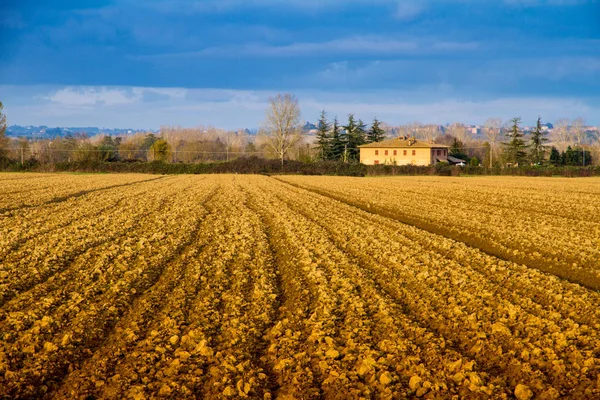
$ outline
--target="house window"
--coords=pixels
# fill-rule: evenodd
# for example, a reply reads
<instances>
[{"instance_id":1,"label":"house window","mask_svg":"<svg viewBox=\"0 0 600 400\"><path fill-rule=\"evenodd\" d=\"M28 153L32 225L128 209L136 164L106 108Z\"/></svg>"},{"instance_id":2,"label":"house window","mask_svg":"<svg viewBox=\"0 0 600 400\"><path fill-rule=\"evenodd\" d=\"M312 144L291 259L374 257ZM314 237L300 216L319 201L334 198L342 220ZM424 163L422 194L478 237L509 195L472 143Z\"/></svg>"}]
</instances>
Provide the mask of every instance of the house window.
<instances>
[{"instance_id":1,"label":"house window","mask_svg":"<svg viewBox=\"0 0 600 400\"><path fill-rule=\"evenodd\" d=\"M397 154L397 150L393 150L393 155L396 156Z\"/></svg>"},{"instance_id":2,"label":"house window","mask_svg":"<svg viewBox=\"0 0 600 400\"><path fill-rule=\"evenodd\" d=\"M377 150L375 150L375 155L379 155L379 151Z\"/></svg>"},{"instance_id":3,"label":"house window","mask_svg":"<svg viewBox=\"0 0 600 400\"><path fill-rule=\"evenodd\" d=\"M441 150L437 150L437 156L441 156L441 152L443 152Z\"/></svg>"},{"instance_id":4,"label":"house window","mask_svg":"<svg viewBox=\"0 0 600 400\"><path fill-rule=\"evenodd\" d=\"M407 154L407 150L403 150L403 155L406 156Z\"/></svg>"},{"instance_id":5,"label":"house window","mask_svg":"<svg viewBox=\"0 0 600 400\"><path fill-rule=\"evenodd\" d=\"M412 150L412 155L415 156L416 154L416 150Z\"/></svg>"},{"instance_id":6,"label":"house window","mask_svg":"<svg viewBox=\"0 0 600 400\"><path fill-rule=\"evenodd\" d=\"M374 163L376 165L380 164L379 163L379 160L375 160Z\"/></svg>"},{"instance_id":7,"label":"house window","mask_svg":"<svg viewBox=\"0 0 600 400\"><path fill-rule=\"evenodd\" d=\"M385 150L385 154L387 157L388 153L388 150Z\"/></svg>"}]
</instances>

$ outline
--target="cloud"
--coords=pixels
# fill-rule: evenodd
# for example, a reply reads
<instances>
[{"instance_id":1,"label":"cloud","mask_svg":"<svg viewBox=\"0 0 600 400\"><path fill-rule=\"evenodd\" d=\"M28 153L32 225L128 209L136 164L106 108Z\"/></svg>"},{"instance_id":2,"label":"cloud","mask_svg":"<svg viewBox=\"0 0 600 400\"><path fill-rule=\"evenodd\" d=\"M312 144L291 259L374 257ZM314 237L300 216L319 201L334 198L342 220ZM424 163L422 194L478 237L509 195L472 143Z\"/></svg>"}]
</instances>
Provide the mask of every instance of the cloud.
<instances>
[{"instance_id":1,"label":"cloud","mask_svg":"<svg viewBox=\"0 0 600 400\"><path fill-rule=\"evenodd\" d=\"M204 89L110 86L82 86L54 87L46 85L30 86L0 85L6 104L5 110L11 124L59 126L80 126L158 128L163 125L182 125L186 126L211 125L233 129L256 126L262 118L269 98L275 92L261 91L221 89Z\"/></svg>"},{"instance_id":2,"label":"cloud","mask_svg":"<svg viewBox=\"0 0 600 400\"><path fill-rule=\"evenodd\" d=\"M189 0L173 0L164 2L158 1L149 1L142 3L142 6L162 13L188 14L193 13L205 14L212 13L225 13L237 10L244 9L277 8L291 8L297 11L309 12L312 13L316 11L329 11L333 9L340 9L355 5L373 5L392 4L397 0L329 0L325 1L321 0L288 0L284 2L280 0L205 0L201 1Z\"/></svg>"},{"instance_id":3,"label":"cloud","mask_svg":"<svg viewBox=\"0 0 600 400\"><path fill-rule=\"evenodd\" d=\"M275 58L328 56L345 54L350 55L392 55L407 54L417 51L419 47L417 42L410 40L397 40L378 37L365 37L357 36L321 42L299 42L283 45L275 45L263 43L254 43L230 46L209 47L202 50L137 56L131 58L140 61L146 61L162 63L177 62L188 59L219 57L223 58L256 57L268 57Z\"/></svg>"},{"instance_id":4,"label":"cloud","mask_svg":"<svg viewBox=\"0 0 600 400\"><path fill-rule=\"evenodd\" d=\"M599 124L599 120L592 121L588 118L600 110L600 103L588 103L582 99L566 98L533 97L525 98L504 97L479 101L475 101L458 98L450 98L438 100L433 96L417 101L411 100L410 93L392 94L384 92L373 93L368 96L339 96L335 99L319 99L317 96L299 99L304 112L310 110L309 115L318 115L319 110L326 109L331 116L343 116L353 112L357 117L367 121L374 117L393 125L398 125L417 120L425 123L444 124L459 121L471 124L481 124L489 117L499 117L505 120L520 115L525 123L533 122L540 115L550 121L557 116L567 116L571 118L584 115L590 123ZM372 102L364 100L369 97L373 98ZM360 99L358 102L347 99Z\"/></svg>"},{"instance_id":5,"label":"cloud","mask_svg":"<svg viewBox=\"0 0 600 400\"><path fill-rule=\"evenodd\" d=\"M424 2L417 2L409 0L401 0L398 5L396 11L394 15L395 18L401 21L406 22L413 20L422 13L425 9Z\"/></svg>"},{"instance_id":6,"label":"cloud","mask_svg":"<svg viewBox=\"0 0 600 400\"><path fill-rule=\"evenodd\" d=\"M77 87L70 86L50 92L49 94L39 96L40 99L47 100L56 105L71 108L89 108L93 106L106 106L110 107L128 105L137 103L179 99L185 99L187 94L187 89L177 88L150 88L130 87L126 88L118 87L95 87L91 86Z\"/></svg>"},{"instance_id":7,"label":"cloud","mask_svg":"<svg viewBox=\"0 0 600 400\"><path fill-rule=\"evenodd\" d=\"M5 109L10 124L60 126L82 126L148 128L158 128L163 125L175 125L188 126L211 125L228 129L259 127L270 96L277 94L273 91L215 89L83 86L59 87L37 86L0 86L5 102ZM355 113L358 118L369 122L374 116L394 126L417 120L427 123L443 124L455 121L477 124L482 123L489 117L500 117L504 119L522 115L524 122L535 121L538 115L551 122L557 116L573 118L582 115L590 124L600 124L600 98L552 97L545 96L517 97L512 96L471 99L442 86L429 85L403 91L395 90L364 90L326 91L304 90L295 91L301 105L303 118L314 121L322 109L326 109L331 117L337 116L343 119L349 113ZM337 68L346 68L341 62ZM148 100L147 96L159 95Z\"/></svg>"},{"instance_id":8,"label":"cloud","mask_svg":"<svg viewBox=\"0 0 600 400\"><path fill-rule=\"evenodd\" d=\"M520 73L524 76L529 76L541 78L556 82L567 80L574 78L583 79L589 78L594 79L600 78L600 59L592 57L573 57L569 58L558 58L553 63L549 63L538 60L526 60L530 67Z\"/></svg>"},{"instance_id":9,"label":"cloud","mask_svg":"<svg viewBox=\"0 0 600 400\"><path fill-rule=\"evenodd\" d=\"M150 88L144 87L146 88L135 88L134 90L141 91L145 94L157 94L162 96L166 99L184 99L187 97L189 90L185 88Z\"/></svg>"},{"instance_id":10,"label":"cloud","mask_svg":"<svg viewBox=\"0 0 600 400\"><path fill-rule=\"evenodd\" d=\"M585 4L590 2L590 0L503 0L504 3L511 6L529 7L550 6L575 6Z\"/></svg>"},{"instance_id":11,"label":"cloud","mask_svg":"<svg viewBox=\"0 0 600 400\"><path fill-rule=\"evenodd\" d=\"M252 43L241 45L210 47L195 51L136 56L132 58L141 61L161 62L178 61L185 59L220 57L226 58L251 57L309 57L342 55L363 57L370 56L388 56L434 54L448 52L476 50L480 46L479 42L471 41L466 42L450 41L440 41L435 39L411 38L404 38L396 39L379 36L353 36L320 42L299 42L282 45L277 45L262 43Z\"/></svg>"},{"instance_id":12,"label":"cloud","mask_svg":"<svg viewBox=\"0 0 600 400\"><path fill-rule=\"evenodd\" d=\"M390 39L379 37L366 37L356 36L352 37L332 40L323 42L301 42L283 46L259 46L249 48L250 53L260 55L285 56L321 54L341 53L348 54L356 53L379 54L392 54L403 53L416 50L419 46L415 41L409 40L406 41Z\"/></svg>"},{"instance_id":13,"label":"cloud","mask_svg":"<svg viewBox=\"0 0 600 400\"><path fill-rule=\"evenodd\" d=\"M140 96L122 89L111 89L104 87L99 88L89 87L78 88L74 87L67 87L56 91L46 96L41 97L53 103L67 107L90 106L102 104L109 106L117 105L130 104L139 100Z\"/></svg>"},{"instance_id":14,"label":"cloud","mask_svg":"<svg viewBox=\"0 0 600 400\"><path fill-rule=\"evenodd\" d=\"M437 41L432 44L432 49L436 50L445 51L466 51L475 50L480 47L480 43L475 41L462 42L450 41Z\"/></svg>"},{"instance_id":15,"label":"cloud","mask_svg":"<svg viewBox=\"0 0 600 400\"><path fill-rule=\"evenodd\" d=\"M387 68L381 68L382 64L380 61L375 61L363 63L351 63L347 61L339 61L327 64L323 70L317 72L315 76L311 78L310 85L317 87L344 87L349 85L353 87L359 86L363 83L373 79L379 73L383 73L384 76L387 75Z\"/></svg>"},{"instance_id":16,"label":"cloud","mask_svg":"<svg viewBox=\"0 0 600 400\"><path fill-rule=\"evenodd\" d=\"M21 13L8 10L1 10L0 8L0 13L3 13L3 15L0 15L0 29L4 28L11 29L23 29L27 27L27 25L24 21Z\"/></svg>"}]
</instances>

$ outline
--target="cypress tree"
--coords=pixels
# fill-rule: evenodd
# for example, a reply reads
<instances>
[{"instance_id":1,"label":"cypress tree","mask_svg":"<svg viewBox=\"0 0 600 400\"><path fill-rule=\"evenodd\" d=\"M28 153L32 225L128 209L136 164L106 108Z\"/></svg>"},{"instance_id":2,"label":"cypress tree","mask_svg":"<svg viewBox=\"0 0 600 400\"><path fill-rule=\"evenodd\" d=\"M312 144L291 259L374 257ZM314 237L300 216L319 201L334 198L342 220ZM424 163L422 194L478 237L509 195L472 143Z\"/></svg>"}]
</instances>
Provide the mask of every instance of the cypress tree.
<instances>
[{"instance_id":1,"label":"cypress tree","mask_svg":"<svg viewBox=\"0 0 600 400\"><path fill-rule=\"evenodd\" d=\"M592 165L592 156L590 152L586 150L582 150L582 156L586 158L584 158L585 161L584 166L589 165L587 166Z\"/></svg>"},{"instance_id":2,"label":"cypress tree","mask_svg":"<svg viewBox=\"0 0 600 400\"><path fill-rule=\"evenodd\" d=\"M354 142L353 138L357 125L353 114L348 114L348 121L346 125L342 126L344 133L343 138L346 146L345 149L345 153L346 159L343 161L348 161L349 155L352 151L352 146Z\"/></svg>"},{"instance_id":3,"label":"cypress tree","mask_svg":"<svg viewBox=\"0 0 600 400\"><path fill-rule=\"evenodd\" d=\"M560 153L556 147L552 146L549 159L550 163L554 165L560 165L561 163L561 157Z\"/></svg>"},{"instance_id":4,"label":"cypress tree","mask_svg":"<svg viewBox=\"0 0 600 400\"><path fill-rule=\"evenodd\" d=\"M461 153L462 153L462 142L455 137L454 136L449 152L449 154L455 156Z\"/></svg>"},{"instance_id":5,"label":"cypress tree","mask_svg":"<svg viewBox=\"0 0 600 400\"><path fill-rule=\"evenodd\" d=\"M523 134L518 126L521 120L520 116L515 118L511 119L512 125L509 134L510 141L508 143L504 143L505 147L504 151L505 161L509 163L516 164L520 164L524 162L526 158L527 154L525 150L527 146L526 145L523 139Z\"/></svg>"},{"instance_id":6,"label":"cypress tree","mask_svg":"<svg viewBox=\"0 0 600 400\"><path fill-rule=\"evenodd\" d=\"M320 116L318 123L317 130L317 138L316 140L317 148L319 152L318 157L322 160L328 160L331 156L331 138L329 133L331 126L327 120L327 114L325 110L322 110Z\"/></svg>"},{"instance_id":7,"label":"cypress tree","mask_svg":"<svg viewBox=\"0 0 600 400\"><path fill-rule=\"evenodd\" d=\"M365 126L362 121L356 121L353 114L349 114L348 119L347 125L343 126L344 130L346 131L345 136L345 142L346 147L345 156L345 161L354 160L359 160L359 150L358 146L364 144L366 140Z\"/></svg>"},{"instance_id":8,"label":"cypress tree","mask_svg":"<svg viewBox=\"0 0 600 400\"><path fill-rule=\"evenodd\" d=\"M158 139L153 133L151 133L146 135L143 142L142 141L141 150L148 151L152 146Z\"/></svg>"},{"instance_id":9,"label":"cypress tree","mask_svg":"<svg viewBox=\"0 0 600 400\"><path fill-rule=\"evenodd\" d=\"M452 143L449 151L449 155L453 156L453 157L467 161L469 160L469 159L468 155L464 153L463 147L463 143L455 137Z\"/></svg>"},{"instance_id":10,"label":"cypress tree","mask_svg":"<svg viewBox=\"0 0 600 400\"><path fill-rule=\"evenodd\" d=\"M114 139L110 136L104 136L103 140L100 143L98 147L98 154L101 161L107 161L112 162L117 161L118 157L117 147Z\"/></svg>"},{"instance_id":11,"label":"cypress tree","mask_svg":"<svg viewBox=\"0 0 600 400\"><path fill-rule=\"evenodd\" d=\"M340 128L337 117L335 117L333 122L331 134L330 151L330 159L335 160L341 160L344 153L345 147L344 138L340 134Z\"/></svg>"},{"instance_id":12,"label":"cypress tree","mask_svg":"<svg viewBox=\"0 0 600 400\"><path fill-rule=\"evenodd\" d=\"M571 146L568 146L566 151L565 154L565 165L574 166L581 165L581 152L576 150L573 150Z\"/></svg>"},{"instance_id":13,"label":"cypress tree","mask_svg":"<svg viewBox=\"0 0 600 400\"><path fill-rule=\"evenodd\" d=\"M385 131L380 127L380 120L379 122L377 118L374 118L371 128L367 133L366 142L369 143L379 142L384 140L386 135Z\"/></svg>"},{"instance_id":14,"label":"cypress tree","mask_svg":"<svg viewBox=\"0 0 600 400\"><path fill-rule=\"evenodd\" d=\"M577 166L581 166L582 164L582 159L583 153L582 149L577 149L573 150L573 164L571 165Z\"/></svg>"},{"instance_id":15,"label":"cypress tree","mask_svg":"<svg viewBox=\"0 0 600 400\"><path fill-rule=\"evenodd\" d=\"M531 142L530 146L531 150L530 155L531 162L535 164L540 164L543 162L545 154L545 149L544 144L548 140L545 138L546 132L542 131L541 126L541 118L538 118L535 130L531 133Z\"/></svg>"},{"instance_id":16,"label":"cypress tree","mask_svg":"<svg viewBox=\"0 0 600 400\"><path fill-rule=\"evenodd\" d=\"M358 121L357 127L355 131L353 147L354 150L353 159L359 161L360 159L360 151L359 146L367 143L367 128L365 123L360 119Z\"/></svg>"}]
</instances>

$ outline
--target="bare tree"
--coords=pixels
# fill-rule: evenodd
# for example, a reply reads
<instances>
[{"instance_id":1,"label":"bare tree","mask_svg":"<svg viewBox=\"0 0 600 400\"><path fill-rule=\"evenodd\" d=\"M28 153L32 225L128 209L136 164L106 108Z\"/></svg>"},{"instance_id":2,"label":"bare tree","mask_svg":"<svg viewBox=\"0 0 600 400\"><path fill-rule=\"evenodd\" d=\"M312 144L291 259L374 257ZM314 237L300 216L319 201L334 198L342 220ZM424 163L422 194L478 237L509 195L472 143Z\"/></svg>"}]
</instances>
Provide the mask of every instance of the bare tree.
<instances>
[{"instance_id":1,"label":"bare tree","mask_svg":"<svg viewBox=\"0 0 600 400\"><path fill-rule=\"evenodd\" d=\"M569 128L570 122L568 118L562 118L554 123L553 134L552 133L553 138L556 142L560 144L561 150L564 150L571 141L571 133Z\"/></svg>"},{"instance_id":2,"label":"bare tree","mask_svg":"<svg viewBox=\"0 0 600 400\"><path fill-rule=\"evenodd\" d=\"M464 124L460 123L454 123L449 126L447 130L447 134L451 135L461 142L464 146L467 142L471 137L471 134L468 128Z\"/></svg>"},{"instance_id":3,"label":"bare tree","mask_svg":"<svg viewBox=\"0 0 600 400\"><path fill-rule=\"evenodd\" d=\"M484 131L490 145L490 169L493 165L493 155L495 151L496 147L501 135L502 120L498 118L490 118L485 121L484 127Z\"/></svg>"},{"instance_id":4,"label":"bare tree","mask_svg":"<svg viewBox=\"0 0 600 400\"><path fill-rule=\"evenodd\" d=\"M572 137L575 141L577 144L582 145L584 144L586 137L585 126L585 122L583 118L579 117L572 121L571 129Z\"/></svg>"},{"instance_id":5,"label":"bare tree","mask_svg":"<svg viewBox=\"0 0 600 400\"><path fill-rule=\"evenodd\" d=\"M582 148L583 152L582 151L583 159L583 165L585 166L586 162L585 151L586 137L585 122L582 117L578 117L572 121L571 130L571 134L574 141Z\"/></svg>"},{"instance_id":6,"label":"bare tree","mask_svg":"<svg viewBox=\"0 0 600 400\"><path fill-rule=\"evenodd\" d=\"M388 138L389 137L395 136L393 135L397 133L397 127L394 127L390 125L387 123L380 121L380 128L384 130Z\"/></svg>"},{"instance_id":7,"label":"bare tree","mask_svg":"<svg viewBox=\"0 0 600 400\"><path fill-rule=\"evenodd\" d=\"M432 142L435 141L436 138L440 136L440 132L439 127L438 125L430 124L422 126L421 126L419 130L418 137L424 140Z\"/></svg>"},{"instance_id":8,"label":"bare tree","mask_svg":"<svg viewBox=\"0 0 600 400\"><path fill-rule=\"evenodd\" d=\"M592 143L594 144L594 141L596 145L600 145L600 127L597 128L593 129L592 130L593 139Z\"/></svg>"},{"instance_id":9,"label":"bare tree","mask_svg":"<svg viewBox=\"0 0 600 400\"><path fill-rule=\"evenodd\" d=\"M18 151L21 162L21 165L23 165L25 160L25 158L29 158L29 149L30 147L28 139L24 137L20 137L17 142L18 146Z\"/></svg>"},{"instance_id":10,"label":"bare tree","mask_svg":"<svg viewBox=\"0 0 600 400\"><path fill-rule=\"evenodd\" d=\"M592 145L590 149L592 154L592 162L596 165L600 165L600 128L596 128L596 130L593 130L594 140L592 141Z\"/></svg>"},{"instance_id":11,"label":"bare tree","mask_svg":"<svg viewBox=\"0 0 600 400\"><path fill-rule=\"evenodd\" d=\"M409 124L408 125L409 134L406 136L419 137L420 135L420 131L422 130L423 124L417 121L416 121Z\"/></svg>"},{"instance_id":12,"label":"bare tree","mask_svg":"<svg viewBox=\"0 0 600 400\"><path fill-rule=\"evenodd\" d=\"M224 143L225 147L226 155L226 160L229 161L232 157L232 152L233 155L241 153L242 148L243 144L243 137L238 134L238 132L232 131L228 131L220 134L220 140ZM237 158L236 156L232 158Z\"/></svg>"},{"instance_id":13,"label":"bare tree","mask_svg":"<svg viewBox=\"0 0 600 400\"><path fill-rule=\"evenodd\" d=\"M407 137L411 135L412 129L411 124L404 124L406 125L401 125L396 127L395 129L395 133L397 137L403 137L403 136Z\"/></svg>"},{"instance_id":14,"label":"bare tree","mask_svg":"<svg viewBox=\"0 0 600 400\"><path fill-rule=\"evenodd\" d=\"M266 112L266 119L262 128L262 131L267 138L266 142L278 157L283 165L284 158L289 150L301 139L301 133L300 116L301 112L297 98L290 94L279 95L269 100L270 104Z\"/></svg>"},{"instance_id":15,"label":"bare tree","mask_svg":"<svg viewBox=\"0 0 600 400\"><path fill-rule=\"evenodd\" d=\"M6 117L3 111L3 105L0 100L0 161L7 156L8 148L8 139L5 134L6 130Z\"/></svg>"},{"instance_id":16,"label":"bare tree","mask_svg":"<svg viewBox=\"0 0 600 400\"><path fill-rule=\"evenodd\" d=\"M139 149L142 147L143 139L144 134L136 134L131 136L126 137L119 147L118 151L121 158L127 160L132 160L137 158L141 150Z\"/></svg>"}]
</instances>

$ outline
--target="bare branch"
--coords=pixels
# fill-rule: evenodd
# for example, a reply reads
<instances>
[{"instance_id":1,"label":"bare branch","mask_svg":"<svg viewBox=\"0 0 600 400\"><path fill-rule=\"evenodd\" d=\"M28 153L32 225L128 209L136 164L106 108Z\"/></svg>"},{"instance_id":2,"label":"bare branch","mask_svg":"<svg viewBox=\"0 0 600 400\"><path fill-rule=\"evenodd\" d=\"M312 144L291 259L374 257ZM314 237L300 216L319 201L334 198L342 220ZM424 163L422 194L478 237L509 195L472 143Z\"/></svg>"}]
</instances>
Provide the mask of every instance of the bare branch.
<instances>
[{"instance_id":1,"label":"bare branch","mask_svg":"<svg viewBox=\"0 0 600 400\"><path fill-rule=\"evenodd\" d=\"M266 141L269 146L281 160L282 163L289 149L295 145L301 138L300 134L301 130L300 121L300 109L297 98L290 94L278 95L270 100L270 104L267 110L265 121L261 130L267 139Z\"/></svg>"}]
</instances>

